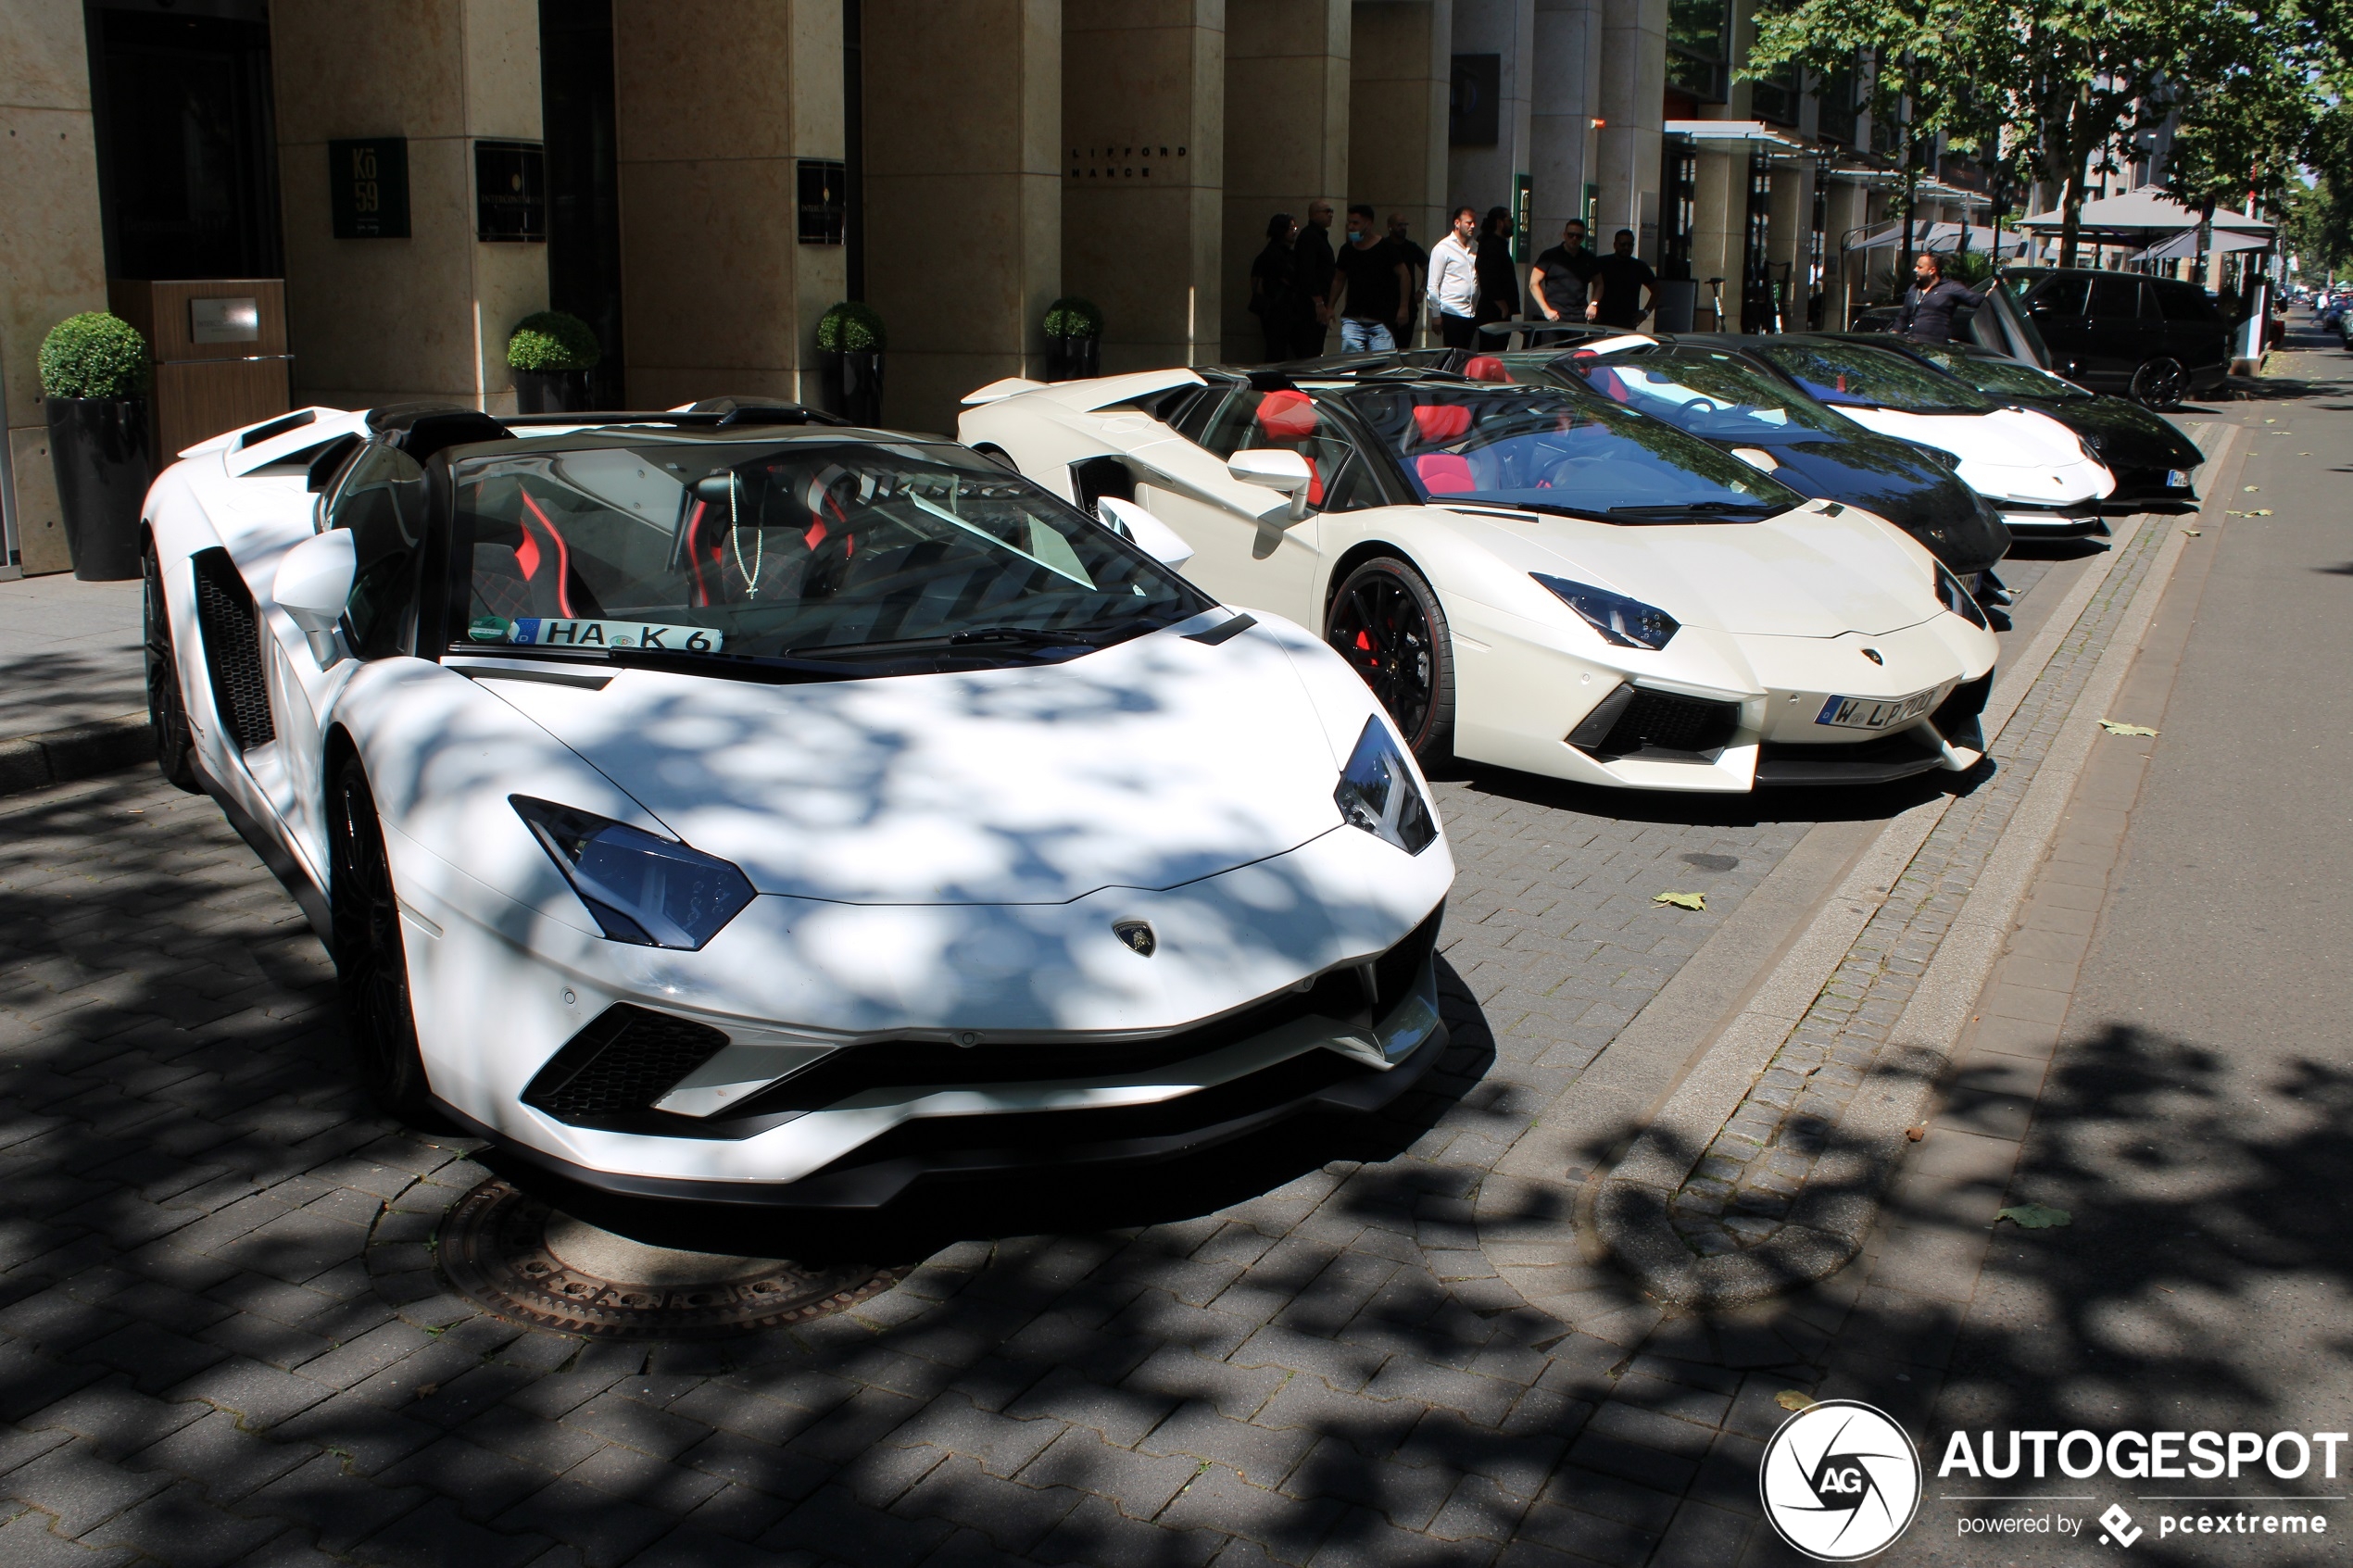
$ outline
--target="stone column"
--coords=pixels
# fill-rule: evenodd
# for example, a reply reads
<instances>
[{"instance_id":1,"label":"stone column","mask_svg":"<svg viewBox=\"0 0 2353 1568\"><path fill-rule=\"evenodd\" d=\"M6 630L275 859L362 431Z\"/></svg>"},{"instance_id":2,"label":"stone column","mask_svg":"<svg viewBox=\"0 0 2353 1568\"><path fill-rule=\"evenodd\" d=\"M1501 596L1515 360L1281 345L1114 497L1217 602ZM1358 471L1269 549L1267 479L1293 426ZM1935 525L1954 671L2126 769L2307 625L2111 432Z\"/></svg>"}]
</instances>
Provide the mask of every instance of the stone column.
<instances>
[{"instance_id":1,"label":"stone column","mask_svg":"<svg viewBox=\"0 0 2353 1568\"><path fill-rule=\"evenodd\" d=\"M1695 156L1696 182L1692 260L1697 310L1705 314L1718 296L1706 282L1711 278L1721 278L1722 318L1712 330L1738 331L1741 314L1748 164L1746 151L1727 151L1719 144L1700 144Z\"/></svg>"},{"instance_id":2,"label":"stone column","mask_svg":"<svg viewBox=\"0 0 2353 1568\"><path fill-rule=\"evenodd\" d=\"M798 159L840 160L844 154L841 0L776 0L749 8L722 0L615 0L614 18L616 115L627 379L633 405L659 408L722 394L818 402L815 324L824 309L843 297L847 265L841 245L799 245Z\"/></svg>"},{"instance_id":3,"label":"stone column","mask_svg":"<svg viewBox=\"0 0 2353 1568\"><path fill-rule=\"evenodd\" d=\"M1531 70L1534 56L1535 0L1455 0L1452 48L1453 55L1499 55L1501 70L1497 142L1493 145L1450 147L1448 205L1470 204L1478 207L1482 218L1492 206L1514 207L1516 175L1530 172Z\"/></svg>"},{"instance_id":4,"label":"stone column","mask_svg":"<svg viewBox=\"0 0 2353 1568\"><path fill-rule=\"evenodd\" d=\"M1063 0L1061 289L1089 299L1105 312L1101 369L1105 373L1214 361L1222 355L1222 247L1226 65L1224 0L1170 0L1148 6L1132 0Z\"/></svg>"},{"instance_id":5,"label":"stone column","mask_svg":"<svg viewBox=\"0 0 2353 1568\"><path fill-rule=\"evenodd\" d=\"M1044 374L1043 315L1060 290L1063 183L1062 0L867 0L862 8L865 293L889 331L884 416L893 426L952 433L962 395L1003 376Z\"/></svg>"},{"instance_id":6,"label":"stone column","mask_svg":"<svg viewBox=\"0 0 2353 1568\"><path fill-rule=\"evenodd\" d=\"M1393 211L1409 220L1411 237L1425 249L1444 232L1449 194L1447 138L1453 0L1354 0L1352 21L1348 165L1352 201L1373 205L1383 226Z\"/></svg>"},{"instance_id":7,"label":"stone column","mask_svg":"<svg viewBox=\"0 0 2353 1568\"><path fill-rule=\"evenodd\" d=\"M1265 352L1257 319L1248 312L1250 265L1264 245L1266 220L1276 211L1289 211L1303 223L1309 203L1320 196L1342 210L1348 201L1352 0L1241 0L1227 14L1223 256L1225 358L1256 362ZM1343 212L1335 210L1334 245L1345 244Z\"/></svg>"},{"instance_id":8,"label":"stone column","mask_svg":"<svg viewBox=\"0 0 2353 1568\"><path fill-rule=\"evenodd\" d=\"M276 0L271 13L295 400L361 408L406 399L445 401L496 410L514 408L504 343L518 320L547 303L545 245L476 241L473 140L541 139L537 11L533 0L468 0L464 5L422 6L399 0ZM329 140L406 136L411 234L406 239L334 239L330 211Z\"/></svg>"},{"instance_id":9,"label":"stone column","mask_svg":"<svg viewBox=\"0 0 2353 1568\"><path fill-rule=\"evenodd\" d=\"M1643 254L1655 262L1655 231L1660 212L1661 132L1664 124L1665 50L1668 0L1603 0L1603 38L1599 115L1606 121L1598 138L1601 198L1599 249L1607 250L1611 233L1622 226L1653 242Z\"/></svg>"},{"instance_id":10,"label":"stone column","mask_svg":"<svg viewBox=\"0 0 2353 1568\"><path fill-rule=\"evenodd\" d=\"M68 315L107 308L88 66L82 9L37 0L0 0L0 410L5 412L6 444L0 476L0 578L66 571L70 564L60 521L37 366L39 346L52 326Z\"/></svg>"},{"instance_id":11,"label":"stone column","mask_svg":"<svg viewBox=\"0 0 2353 1568\"><path fill-rule=\"evenodd\" d=\"M1571 218L1585 218L1585 187L1599 182L1597 119L1602 117L1604 0L1536 0L1533 34L1534 62L1531 110L1531 163L1535 253L1556 244L1561 226ZM1606 237L1588 240L1598 255L1608 252Z\"/></svg>"}]
</instances>

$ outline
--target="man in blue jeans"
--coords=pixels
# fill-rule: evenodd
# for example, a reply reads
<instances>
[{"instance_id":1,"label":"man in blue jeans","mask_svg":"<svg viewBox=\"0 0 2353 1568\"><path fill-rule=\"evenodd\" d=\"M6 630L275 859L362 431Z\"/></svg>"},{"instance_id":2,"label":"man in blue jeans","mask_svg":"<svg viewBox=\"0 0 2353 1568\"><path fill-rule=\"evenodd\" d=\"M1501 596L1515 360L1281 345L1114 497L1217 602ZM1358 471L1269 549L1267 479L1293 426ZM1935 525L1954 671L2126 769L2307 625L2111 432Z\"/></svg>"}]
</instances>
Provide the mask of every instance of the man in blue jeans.
<instances>
[{"instance_id":1,"label":"man in blue jeans","mask_svg":"<svg viewBox=\"0 0 2353 1568\"><path fill-rule=\"evenodd\" d=\"M1411 285L1406 261L1378 231L1371 206L1356 205L1348 209L1348 243L1338 251L1329 307L1341 322L1342 353L1393 352L1406 319Z\"/></svg>"}]
</instances>

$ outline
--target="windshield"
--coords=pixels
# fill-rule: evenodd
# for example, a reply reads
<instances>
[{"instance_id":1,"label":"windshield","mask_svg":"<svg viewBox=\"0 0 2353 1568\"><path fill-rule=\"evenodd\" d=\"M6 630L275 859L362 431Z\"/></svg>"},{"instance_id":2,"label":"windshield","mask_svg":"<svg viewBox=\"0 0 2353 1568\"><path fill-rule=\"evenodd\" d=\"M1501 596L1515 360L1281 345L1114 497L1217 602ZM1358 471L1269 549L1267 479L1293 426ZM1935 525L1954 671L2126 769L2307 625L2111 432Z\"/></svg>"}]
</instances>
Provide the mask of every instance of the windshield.
<instances>
[{"instance_id":1,"label":"windshield","mask_svg":"<svg viewBox=\"0 0 2353 1568\"><path fill-rule=\"evenodd\" d=\"M1421 498L1550 509L1613 522L1667 522L1753 520L1793 508L1803 497L1743 462L1659 421L1643 418L1593 396L1549 389L1480 385L1412 384L1365 387L1343 395L1347 405L1387 445Z\"/></svg>"},{"instance_id":2,"label":"windshield","mask_svg":"<svg viewBox=\"0 0 2353 1568\"><path fill-rule=\"evenodd\" d=\"M979 456L948 445L752 441L633 432L466 457L454 465L456 567L467 583L451 646L473 649L749 655L824 659L942 646L979 656L1058 657L1152 630L1210 608L1211 601L1085 515Z\"/></svg>"},{"instance_id":3,"label":"windshield","mask_svg":"<svg viewBox=\"0 0 2353 1568\"><path fill-rule=\"evenodd\" d=\"M1827 405L1873 407L1922 414L1978 413L1991 410L1995 405L1966 385L1896 351L1862 345L1809 341L1759 345L1755 352L1794 381L1802 390Z\"/></svg>"},{"instance_id":4,"label":"windshield","mask_svg":"<svg viewBox=\"0 0 2353 1568\"><path fill-rule=\"evenodd\" d=\"M2001 396L2020 396L2057 399L2084 399L2095 395L2074 383L2036 367L2012 358L1973 355L1957 347L1933 344L1919 344L1912 349L1981 392Z\"/></svg>"},{"instance_id":5,"label":"windshield","mask_svg":"<svg viewBox=\"0 0 2353 1568\"><path fill-rule=\"evenodd\" d=\"M1844 439L1855 426L1783 383L1726 354L1676 354L1605 360L1565 355L1552 362L1556 375L1579 374L1592 390L1705 439L1730 444L1751 441L1785 442L1824 433Z\"/></svg>"}]
</instances>

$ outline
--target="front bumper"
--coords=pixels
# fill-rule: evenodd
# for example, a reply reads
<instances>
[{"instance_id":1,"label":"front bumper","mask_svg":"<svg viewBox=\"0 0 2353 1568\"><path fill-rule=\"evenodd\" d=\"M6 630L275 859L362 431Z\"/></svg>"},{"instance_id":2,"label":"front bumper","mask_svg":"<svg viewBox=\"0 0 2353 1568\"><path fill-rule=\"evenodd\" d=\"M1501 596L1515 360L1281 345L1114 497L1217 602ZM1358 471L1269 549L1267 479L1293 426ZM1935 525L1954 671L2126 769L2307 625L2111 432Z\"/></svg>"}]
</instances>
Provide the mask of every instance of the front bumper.
<instances>
[{"instance_id":1,"label":"front bumper","mask_svg":"<svg viewBox=\"0 0 2353 1568\"><path fill-rule=\"evenodd\" d=\"M1234 1140L1301 1113L1371 1113L1391 1103L1421 1081L1447 1047L1435 983L1435 943L1443 906L1390 951L1202 1026L1153 1040L1067 1038L955 1052L920 1042L878 1042L844 1049L681 1135L682 1118L653 1109L661 1085L649 1082L623 1115L604 1105L594 1127L567 1126L566 1155L489 1127L448 1106L455 1119L526 1162L593 1189L627 1196L805 1209L872 1209L889 1203L920 1181L976 1178L1022 1171L1156 1162ZM551 1123L560 1092L542 1092L533 1113ZM719 1166L779 1172L766 1180L712 1173Z\"/></svg>"},{"instance_id":2,"label":"front bumper","mask_svg":"<svg viewBox=\"0 0 2353 1568\"><path fill-rule=\"evenodd\" d=\"M2010 502L1998 503L2003 521L2016 538L2023 540L2062 540L2108 535L2111 531L2105 520L2105 502L2093 499L2056 508L2025 508Z\"/></svg>"}]
</instances>

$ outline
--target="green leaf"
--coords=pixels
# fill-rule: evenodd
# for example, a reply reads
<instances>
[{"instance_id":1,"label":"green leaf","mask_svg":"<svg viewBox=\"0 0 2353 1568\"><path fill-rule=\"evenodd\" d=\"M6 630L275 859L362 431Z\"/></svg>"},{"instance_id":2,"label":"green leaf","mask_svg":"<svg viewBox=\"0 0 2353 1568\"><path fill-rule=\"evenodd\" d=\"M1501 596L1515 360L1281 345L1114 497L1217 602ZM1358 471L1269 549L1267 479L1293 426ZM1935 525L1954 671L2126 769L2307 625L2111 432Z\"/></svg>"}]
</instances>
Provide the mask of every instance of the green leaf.
<instances>
[{"instance_id":1,"label":"green leaf","mask_svg":"<svg viewBox=\"0 0 2353 1568\"><path fill-rule=\"evenodd\" d=\"M1694 911L1705 911L1705 893L1667 891L1655 894L1653 900L1655 905L1666 905Z\"/></svg>"},{"instance_id":2,"label":"green leaf","mask_svg":"<svg viewBox=\"0 0 2353 1568\"><path fill-rule=\"evenodd\" d=\"M2156 737L2159 732L2154 728L2103 719L2099 722L2104 731L2111 734L2132 736Z\"/></svg>"},{"instance_id":3,"label":"green leaf","mask_svg":"<svg viewBox=\"0 0 2353 1568\"><path fill-rule=\"evenodd\" d=\"M1775 1403L1783 1409L1794 1412L1811 1408L1816 1402L1811 1396L1796 1389L1782 1389L1774 1396Z\"/></svg>"},{"instance_id":4,"label":"green leaf","mask_svg":"<svg viewBox=\"0 0 2353 1568\"><path fill-rule=\"evenodd\" d=\"M592 328L581 319L564 312L547 310L529 314L519 322L508 340L507 358L510 369L531 371L559 371L594 368L601 359L601 348Z\"/></svg>"},{"instance_id":5,"label":"green leaf","mask_svg":"<svg viewBox=\"0 0 2353 1568\"><path fill-rule=\"evenodd\" d=\"M2030 1202L2023 1205L2003 1208L1996 1212L1996 1223L2007 1219L2023 1229L2035 1230L2069 1226L2071 1223L2071 1214L2067 1210L2044 1205L2039 1202Z\"/></svg>"}]
</instances>

